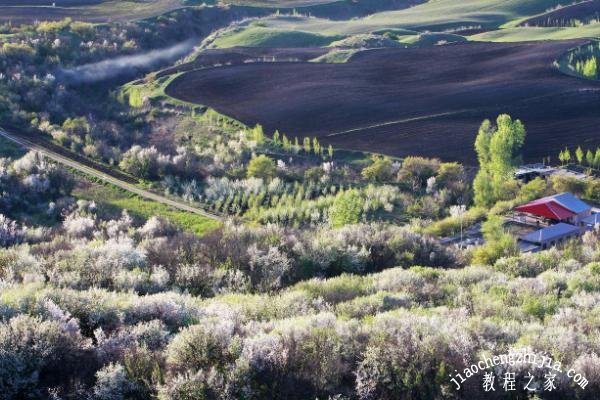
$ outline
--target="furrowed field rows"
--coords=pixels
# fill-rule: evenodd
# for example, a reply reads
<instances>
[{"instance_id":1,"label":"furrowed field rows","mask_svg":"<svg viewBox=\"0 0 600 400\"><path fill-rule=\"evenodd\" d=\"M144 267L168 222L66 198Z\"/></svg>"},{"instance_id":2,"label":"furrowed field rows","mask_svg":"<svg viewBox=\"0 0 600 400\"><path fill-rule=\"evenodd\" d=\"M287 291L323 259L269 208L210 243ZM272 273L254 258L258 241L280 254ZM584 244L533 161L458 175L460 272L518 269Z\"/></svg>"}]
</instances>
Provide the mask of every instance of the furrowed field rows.
<instances>
[{"instance_id":1,"label":"furrowed field rows","mask_svg":"<svg viewBox=\"0 0 600 400\"><path fill-rule=\"evenodd\" d=\"M600 100L600 83L581 80L564 75L553 65L555 59L582 41L563 41L508 44L466 43L415 49L386 49L361 52L352 57L347 64L284 63L260 63L206 69L188 72L173 81L165 92L176 98L209 106L250 125L261 123L269 132L277 129L292 135L320 137L325 142L344 148L376 151L398 156L417 154L471 162L475 161L474 152L464 142L471 143L482 119L506 112L523 120L529 133L524 156L532 160L555 154L564 146L565 135L578 142L596 144L600 142L595 127L600 121L597 111Z\"/></svg>"}]
</instances>

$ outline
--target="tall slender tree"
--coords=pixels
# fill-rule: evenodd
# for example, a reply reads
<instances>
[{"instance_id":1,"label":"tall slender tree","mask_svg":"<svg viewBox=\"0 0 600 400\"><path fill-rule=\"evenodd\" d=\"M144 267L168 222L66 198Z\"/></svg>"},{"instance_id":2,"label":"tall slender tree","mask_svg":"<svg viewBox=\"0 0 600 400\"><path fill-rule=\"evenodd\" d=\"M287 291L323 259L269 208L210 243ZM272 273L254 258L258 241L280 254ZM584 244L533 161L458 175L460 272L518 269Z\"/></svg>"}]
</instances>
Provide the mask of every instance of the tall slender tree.
<instances>
[{"instance_id":1,"label":"tall slender tree","mask_svg":"<svg viewBox=\"0 0 600 400\"><path fill-rule=\"evenodd\" d=\"M526 134L525 129L520 120L513 120L509 115L503 114L497 118L495 127L488 119L482 123L475 141L475 147L480 167L473 184L476 205L489 206L497 201L510 195L506 190L507 184L513 181L512 174L513 170L521 161L521 155L520 151L524 143Z\"/></svg>"},{"instance_id":2,"label":"tall slender tree","mask_svg":"<svg viewBox=\"0 0 600 400\"><path fill-rule=\"evenodd\" d=\"M584 156L584 153L581 147L579 146L578 146L575 152L576 159L579 165L582 165L583 160Z\"/></svg>"},{"instance_id":3,"label":"tall slender tree","mask_svg":"<svg viewBox=\"0 0 600 400\"><path fill-rule=\"evenodd\" d=\"M594 155L591 150L588 149L586 153L586 163L589 167L593 167L594 161Z\"/></svg>"},{"instance_id":4,"label":"tall slender tree","mask_svg":"<svg viewBox=\"0 0 600 400\"><path fill-rule=\"evenodd\" d=\"M304 137L303 142L303 148L306 153L310 153L311 151L311 141L309 137Z\"/></svg>"}]
</instances>

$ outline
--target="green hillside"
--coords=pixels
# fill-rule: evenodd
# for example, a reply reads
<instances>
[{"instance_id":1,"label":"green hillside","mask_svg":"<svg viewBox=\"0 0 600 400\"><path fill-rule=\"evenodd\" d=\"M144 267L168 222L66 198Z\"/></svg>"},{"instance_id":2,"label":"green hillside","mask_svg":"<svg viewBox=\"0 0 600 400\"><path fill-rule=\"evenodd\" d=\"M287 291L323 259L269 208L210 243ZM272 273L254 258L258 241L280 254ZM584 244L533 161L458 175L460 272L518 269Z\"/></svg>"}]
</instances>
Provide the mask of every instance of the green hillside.
<instances>
[{"instance_id":1,"label":"green hillside","mask_svg":"<svg viewBox=\"0 0 600 400\"><path fill-rule=\"evenodd\" d=\"M600 36L600 23L593 24L576 27L521 27L502 29L488 32L476 35L470 37L471 40L484 41L509 42L547 40L562 40L582 38L592 38Z\"/></svg>"},{"instance_id":2,"label":"green hillside","mask_svg":"<svg viewBox=\"0 0 600 400\"><path fill-rule=\"evenodd\" d=\"M453 0L438 0L401 10L376 13L368 17L346 21L334 21L317 18L306 18L279 16L263 19L267 27L282 29L297 29L309 32L316 32L324 34L336 34L340 35L366 33L384 29L405 29L439 31L477 25L489 28L495 28L510 22L541 13L560 4L570 4L569 0L511 0L507 1L495 0L465 0L460 2Z\"/></svg>"},{"instance_id":3,"label":"green hillside","mask_svg":"<svg viewBox=\"0 0 600 400\"><path fill-rule=\"evenodd\" d=\"M245 47L317 47L326 46L335 41L343 38L341 36L331 35L322 35L317 33L289 30L274 29L257 26L252 26L240 31L231 31L216 39L212 44L216 47L225 48L238 46Z\"/></svg>"},{"instance_id":4,"label":"green hillside","mask_svg":"<svg viewBox=\"0 0 600 400\"><path fill-rule=\"evenodd\" d=\"M571 4L571 0L467 0L458 2L454 0L436 0L401 10L375 13L367 17L340 21L301 15L276 15L260 19L261 28L250 25L233 34L229 33L215 41L219 47L229 47L237 45L254 46L300 45L325 45L330 43L328 36L342 36L365 35L383 31L417 31L428 35L414 35L398 40L405 43L421 45L436 44L440 42L452 42L464 40L461 36L429 36L430 32L440 35L475 29L484 29L490 31L470 38L474 40L492 41L555 40L597 36L600 30L600 25L592 24L569 28L514 28L516 24L526 18L541 14L557 6Z\"/></svg>"}]
</instances>

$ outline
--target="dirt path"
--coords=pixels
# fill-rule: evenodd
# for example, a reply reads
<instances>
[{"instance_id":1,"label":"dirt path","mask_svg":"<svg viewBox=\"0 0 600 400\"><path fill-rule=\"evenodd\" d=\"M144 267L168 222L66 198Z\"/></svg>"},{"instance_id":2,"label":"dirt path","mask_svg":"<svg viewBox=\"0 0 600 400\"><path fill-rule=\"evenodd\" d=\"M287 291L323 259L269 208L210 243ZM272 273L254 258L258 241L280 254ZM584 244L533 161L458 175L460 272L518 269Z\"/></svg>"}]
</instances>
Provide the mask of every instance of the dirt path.
<instances>
[{"instance_id":1,"label":"dirt path","mask_svg":"<svg viewBox=\"0 0 600 400\"><path fill-rule=\"evenodd\" d=\"M39 144L34 143L17 135L11 134L5 131L0 128L0 136L17 144L29 150L37 151L53 161L74 169L87 175L104 181L136 195L180 210L197 214L213 220L221 220L222 218L199 208L180 202L138 187L135 185L114 177L97 169L87 166L64 155L62 155Z\"/></svg>"}]
</instances>

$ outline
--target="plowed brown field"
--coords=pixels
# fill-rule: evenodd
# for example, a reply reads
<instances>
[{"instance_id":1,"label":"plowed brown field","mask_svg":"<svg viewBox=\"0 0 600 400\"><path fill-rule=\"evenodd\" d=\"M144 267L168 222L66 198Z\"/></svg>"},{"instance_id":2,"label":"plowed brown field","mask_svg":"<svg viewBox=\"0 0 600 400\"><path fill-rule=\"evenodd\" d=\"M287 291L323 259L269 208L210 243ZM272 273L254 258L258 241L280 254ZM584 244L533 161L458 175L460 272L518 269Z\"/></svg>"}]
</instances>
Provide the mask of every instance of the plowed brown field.
<instances>
[{"instance_id":1,"label":"plowed brown field","mask_svg":"<svg viewBox=\"0 0 600 400\"><path fill-rule=\"evenodd\" d=\"M400 156L416 154L470 163L474 161L473 141L479 125L484 118L493 118L500 113L508 113L524 122L528 132L525 148L526 160L539 160L547 155L556 158L558 151L566 146L594 147L600 144L600 83L564 76L552 64L562 53L582 42L504 43L469 43L414 49L387 49L366 51L358 54L345 64L289 63L259 63L212 68L188 72L175 79L167 89L168 94L177 98L209 106L251 125L259 122L269 131L278 129L290 136L319 136L323 142L344 148L374 151Z\"/></svg>"}]
</instances>

